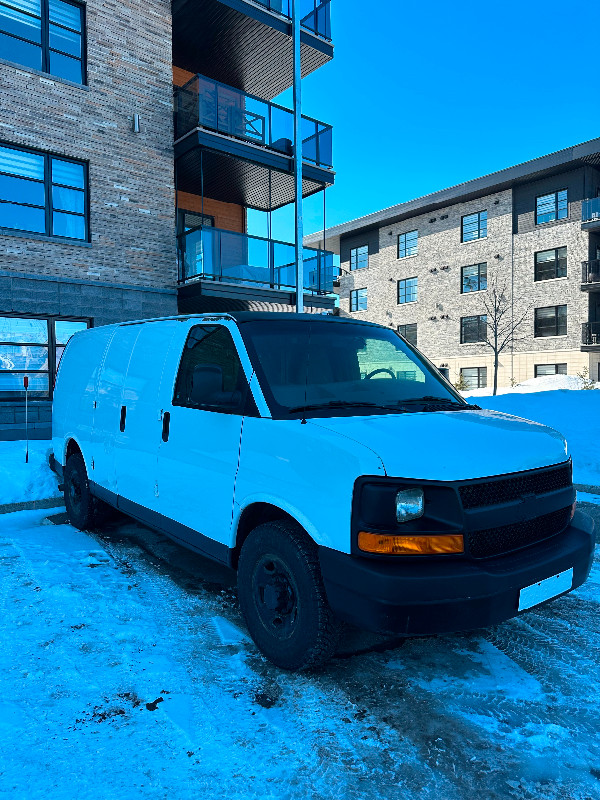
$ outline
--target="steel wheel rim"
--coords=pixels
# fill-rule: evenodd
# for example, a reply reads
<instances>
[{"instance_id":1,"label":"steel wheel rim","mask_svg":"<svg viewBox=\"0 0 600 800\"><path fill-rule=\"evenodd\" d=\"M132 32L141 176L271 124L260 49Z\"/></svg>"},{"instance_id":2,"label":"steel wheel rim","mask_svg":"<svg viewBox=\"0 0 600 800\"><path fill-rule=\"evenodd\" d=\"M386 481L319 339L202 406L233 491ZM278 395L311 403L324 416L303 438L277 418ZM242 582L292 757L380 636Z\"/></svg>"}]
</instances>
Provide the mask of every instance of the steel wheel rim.
<instances>
[{"instance_id":1,"label":"steel wheel rim","mask_svg":"<svg viewBox=\"0 0 600 800\"><path fill-rule=\"evenodd\" d=\"M77 473L73 473L70 477L68 487L69 498L71 507L76 510L79 510L81 505L82 489L82 485Z\"/></svg>"},{"instance_id":2,"label":"steel wheel rim","mask_svg":"<svg viewBox=\"0 0 600 800\"><path fill-rule=\"evenodd\" d=\"M271 635L280 640L289 639L297 629L299 613L298 590L292 574L283 561L275 555L267 554L262 556L257 563L253 573L252 590L254 605L260 621L263 626Z\"/></svg>"}]
</instances>

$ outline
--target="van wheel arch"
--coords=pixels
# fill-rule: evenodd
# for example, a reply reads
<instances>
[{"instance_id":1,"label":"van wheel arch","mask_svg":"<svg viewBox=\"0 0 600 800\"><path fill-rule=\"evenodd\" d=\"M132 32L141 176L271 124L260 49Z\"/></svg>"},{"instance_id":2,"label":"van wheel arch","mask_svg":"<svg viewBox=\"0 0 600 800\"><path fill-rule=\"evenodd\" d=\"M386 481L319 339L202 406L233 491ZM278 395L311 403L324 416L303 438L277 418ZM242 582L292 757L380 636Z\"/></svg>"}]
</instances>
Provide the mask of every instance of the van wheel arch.
<instances>
[{"instance_id":1,"label":"van wheel arch","mask_svg":"<svg viewBox=\"0 0 600 800\"><path fill-rule=\"evenodd\" d=\"M63 467L64 465L65 467L68 460L71 455L79 455L83 458L83 454L79 445L75 439L71 438L68 442L66 447L64 461Z\"/></svg>"},{"instance_id":2,"label":"van wheel arch","mask_svg":"<svg viewBox=\"0 0 600 800\"><path fill-rule=\"evenodd\" d=\"M301 525L294 517L279 507L269 503L263 502L256 502L246 507L243 511L239 520L237 528L235 545L231 554L231 566L236 570L238 566L239 556L242 547L249 534L261 524L278 520L282 520L294 523L296 525ZM310 536L303 527L302 529L307 536Z\"/></svg>"}]
</instances>

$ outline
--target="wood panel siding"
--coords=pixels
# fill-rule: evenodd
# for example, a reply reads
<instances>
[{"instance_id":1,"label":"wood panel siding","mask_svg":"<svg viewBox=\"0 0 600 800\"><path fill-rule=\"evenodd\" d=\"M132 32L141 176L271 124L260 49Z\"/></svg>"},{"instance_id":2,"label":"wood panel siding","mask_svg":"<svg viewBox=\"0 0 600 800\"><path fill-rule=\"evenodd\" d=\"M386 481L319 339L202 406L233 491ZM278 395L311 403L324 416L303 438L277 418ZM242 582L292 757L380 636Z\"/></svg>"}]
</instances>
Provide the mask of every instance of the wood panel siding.
<instances>
[{"instance_id":1,"label":"wood panel siding","mask_svg":"<svg viewBox=\"0 0 600 800\"><path fill-rule=\"evenodd\" d=\"M199 213L203 213L214 218L214 224L216 228L242 233L246 233L246 212L244 206L224 202L205 197L203 206L201 196L179 191L177 195L177 203L178 209Z\"/></svg>"}]
</instances>

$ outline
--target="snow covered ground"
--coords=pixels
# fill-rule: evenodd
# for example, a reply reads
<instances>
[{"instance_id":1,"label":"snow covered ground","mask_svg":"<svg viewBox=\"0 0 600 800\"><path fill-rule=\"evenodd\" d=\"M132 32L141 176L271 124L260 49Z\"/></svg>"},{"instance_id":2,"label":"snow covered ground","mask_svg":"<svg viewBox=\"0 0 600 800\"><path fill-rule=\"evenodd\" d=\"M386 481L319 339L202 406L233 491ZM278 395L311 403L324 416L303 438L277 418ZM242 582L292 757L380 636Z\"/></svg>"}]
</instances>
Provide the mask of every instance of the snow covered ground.
<instances>
[{"instance_id":1,"label":"snow covered ground","mask_svg":"<svg viewBox=\"0 0 600 800\"><path fill-rule=\"evenodd\" d=\"M47 511L25 511L0 518L0 797L16 800L179 800L257 798L264 800L365 800L430 798L434 800L586 800L600 798L600 741L598 734L600 631L600 566L597 560L589 582L572 594L493 629L466 634L407 640L403 645L351 655L336 658L318 675L289 675L263 661L243 629L230 574L140 526L118 519L102 535L81 533Z\"/></svg>"},{"instance_id":2,"label":"snow covered ground","mask_svg":"<svg viewBox=\"0 0 600 800\"><path fill-rule=\"evenodd\" d=\"M29 462L25 463L26 445L25 441L0 442L0 505L44 499L54 497L59 495L57 478L50 469L48 463L48 457L51 452L51 441L47 440L29 441Z\"/></svg>"},{"instance_id":3,"label":"snow covered ground","mask_svg":"<svg viewBox=\"0 0 600 800\"><path fill-rule=\"evenodd\" d=\"M491 389L476 390L469 393L463 393L468 401L475 403L483 408L500 411L545 424L558 430L566 437L573 462L575 483L596 486L600 486L600 458L598 444L598 432L600 428L600 389L580 390L581 380L573 376L548 376L529 380L513 388L502 388L497 396L491 396Z\"/></svg>"}]
</instances>

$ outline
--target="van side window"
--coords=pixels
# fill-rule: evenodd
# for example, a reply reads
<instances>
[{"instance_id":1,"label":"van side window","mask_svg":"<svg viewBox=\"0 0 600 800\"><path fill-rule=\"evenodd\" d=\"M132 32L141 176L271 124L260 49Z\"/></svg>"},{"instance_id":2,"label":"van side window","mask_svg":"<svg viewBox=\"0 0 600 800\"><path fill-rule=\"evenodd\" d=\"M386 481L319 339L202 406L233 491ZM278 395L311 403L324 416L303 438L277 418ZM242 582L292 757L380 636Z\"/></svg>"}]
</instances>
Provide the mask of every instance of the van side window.
<instances>
[{"instance_id":1,"label":"van side window","mask_svg":"<svg viewBox=\"0 0 600 800\"><path fill-rule=\"evenodd\" d=\"M190 331L183 352L176 381L173 404L193 408L203 408L225 413L242 414L247 392L247 385L243 369L234 343L228 330L221 326L195 326Z\"/></svg>"}]
</instances>

